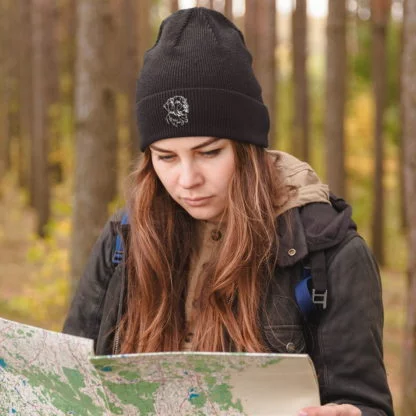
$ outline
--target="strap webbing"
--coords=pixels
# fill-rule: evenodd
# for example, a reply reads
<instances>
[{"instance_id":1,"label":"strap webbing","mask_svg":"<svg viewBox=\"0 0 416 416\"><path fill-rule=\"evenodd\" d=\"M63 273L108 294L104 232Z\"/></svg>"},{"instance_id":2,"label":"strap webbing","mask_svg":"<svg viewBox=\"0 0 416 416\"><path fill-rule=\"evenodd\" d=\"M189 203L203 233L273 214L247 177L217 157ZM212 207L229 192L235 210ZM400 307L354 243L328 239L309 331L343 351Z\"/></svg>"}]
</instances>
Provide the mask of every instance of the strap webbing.
<instances>
[{"instance_id":1,"label":"strap webbing","mask_svg":"<svg viewBox=\"0 0 416 416\"><path fill-rule=\"evenodd\" d=\"M312 273L313 288L319 292L325 292L327 289L326 263L325 255L324 251L318 251L310 254L310 262Z\"/></svg>"},{"instance_id":2,"label":"strap webbing","mask_svg":"<svg viewBox=\"0 0 416 416\"><path fill-rule=\"evenodd\" d=\"M118 264L122 261L124 252L123 241L122 237L120 233L118 233L116 237L115 247L112 259L113 264ZM125 213L122 218L120 224L124 225L128 224L128 215L129 214Z\"/></svg>"},{"instance_id":3,"label":"strap webbing","mask_svg":"<svg viewBox=\"0 0 416 416\"><path fill-rule=\"evenodd\" d=\"M326 262L325 251L317 251L309 255L309 260L308 267L304 267L303 272L303 278L295 287L295 295L297 303L302 313L306 319L314 312L318 310L325 310L327 306L327 283Z\"/></svg>"}]
</instances>

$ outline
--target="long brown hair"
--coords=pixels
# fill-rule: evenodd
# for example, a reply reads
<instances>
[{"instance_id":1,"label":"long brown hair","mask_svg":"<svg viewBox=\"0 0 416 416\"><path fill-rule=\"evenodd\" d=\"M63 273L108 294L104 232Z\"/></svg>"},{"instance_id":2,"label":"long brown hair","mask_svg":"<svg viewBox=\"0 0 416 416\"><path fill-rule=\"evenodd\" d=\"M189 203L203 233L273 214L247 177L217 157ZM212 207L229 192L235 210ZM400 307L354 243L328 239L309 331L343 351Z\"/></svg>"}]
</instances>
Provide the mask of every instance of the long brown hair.
<instances>
[{"instance_id":1,"label":"long brown hair","mask_svg":"<svg viewBox=\"0 0 416 416\"><path fill-rule=\"evenodd\" d=\"M224 214L226 221L225 235L204 273L204 280L198 318L195 323L193 342L193 349L201 351L240 351L259 352L265 350L260 333L258 319L262 293L273 273L278 247L275 219L276 209L288 199L288 192L281 179L275 160L261 147L232 141L236 161L235 171L228 191L228 205ZM137 170L132 174L132 185L129 191L130 198L129 209L131 228L127 264L128 274L126 310L120 325L121 353L167 351L180 350L185 334L185 300L190 260L195 246L197 222L171 198L159 180L152 166L150 150L146 149L139 162Z\"/></svg>"}]
</instances>

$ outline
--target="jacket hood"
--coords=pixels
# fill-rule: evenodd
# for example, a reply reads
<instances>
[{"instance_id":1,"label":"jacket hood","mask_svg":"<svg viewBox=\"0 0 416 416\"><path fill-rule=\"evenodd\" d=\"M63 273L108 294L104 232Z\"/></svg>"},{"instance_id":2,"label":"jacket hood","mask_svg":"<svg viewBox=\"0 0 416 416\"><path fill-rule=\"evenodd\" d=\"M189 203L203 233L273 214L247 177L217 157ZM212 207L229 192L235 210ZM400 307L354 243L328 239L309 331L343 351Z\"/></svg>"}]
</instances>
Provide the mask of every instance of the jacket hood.
<instances>
[{"instance_id":1,"label":"jacket hood","mask_svg":"<svg viewBox=\"0 0 416 416\"><path fill-rule=\"evenodd\" d=\"M351 217L353 208L342 199L330 194L330 204L320 203L311 203L299 208L294 208L282 215L277 220L277 230L279 237L280 245L278 255L278 264L281 268L293 265L304 258L310 253L331 248L343 242L349 233L356 231L356 225Z\"/></svg>"},{"instance_id":2,"label":"jacket hood","mask_svg":"<svg viewBox=\"0 0 416 416\"><path fill-rule=\"evenodd\" d=\"M268 150L269 155L275 158L276 162L276 168L279 169L281 174L284 179L286 185L292 189L290 197L286 203L277 210L276 215L278 216L291 209L297 207L301 207L311 203L325 203L329 204L329 189L327 185L322 183L317 174L308 163L304 162L289 154L281 151L272 150Z\"/></svg>"}]
</instances>

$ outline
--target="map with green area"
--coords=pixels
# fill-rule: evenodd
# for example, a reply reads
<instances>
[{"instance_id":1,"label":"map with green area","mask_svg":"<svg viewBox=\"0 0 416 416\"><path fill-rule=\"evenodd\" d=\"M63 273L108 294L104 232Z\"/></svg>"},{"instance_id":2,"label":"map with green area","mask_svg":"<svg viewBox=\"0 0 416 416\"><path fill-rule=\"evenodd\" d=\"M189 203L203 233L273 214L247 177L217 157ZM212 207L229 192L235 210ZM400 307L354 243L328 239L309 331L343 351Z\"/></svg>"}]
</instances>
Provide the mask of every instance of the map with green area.
<instances>
[{"instance_id":1,"label":"map with green area","mask_svg":"<svg viewBox=\"0 0 416 416\"><path fill-rule=\"evenodd\" d=\"M67 335L6 320L0 318L0 415L80 415L84 416L95 415L161 415L201 415L239 416L246 415L294 415L301 407L319 404L318 384L312 363L308 355L281 354L213 353L189 352L157 353L110 356L94 356L92 340Z\"/></svg>"}]
</instances>

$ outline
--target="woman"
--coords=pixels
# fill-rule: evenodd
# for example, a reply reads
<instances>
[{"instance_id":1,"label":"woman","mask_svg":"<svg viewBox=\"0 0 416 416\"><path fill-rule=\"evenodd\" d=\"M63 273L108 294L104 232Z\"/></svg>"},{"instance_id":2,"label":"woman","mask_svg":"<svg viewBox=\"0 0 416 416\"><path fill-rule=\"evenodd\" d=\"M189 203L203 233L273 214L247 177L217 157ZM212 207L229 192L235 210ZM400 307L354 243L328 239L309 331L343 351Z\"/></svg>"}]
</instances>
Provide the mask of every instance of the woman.
<instances>
[{"instance_id":1,"label":"woman","mask_svg":"<svg viewBox=\"0 0 416 416\"><path fill-rule=\"evenodd\" d=\"M323 406L301 410L299 415L320 416L393 415L382 355L382 309L380 281L376 264L350 218L351 210L342 200L329 198L328 191L308 165L284 153L266 151L269 120L242 33L220 13L202 8L178 11L163 22L155 46L147 52L137 87L137 112L143 154L133 175L128 204L129 225L120 225L120 214L108 223L94 249L74 299L64 327L65 332L94 338L97 353L193 350L202 351L307 352L313 359L318 375ZM310 266L312 270L317 310L308 312L296 301L295 288ZM122 233L126 250L125 266L112 267L112 256L117 229Z\"/></svg>"}]
</instances>

